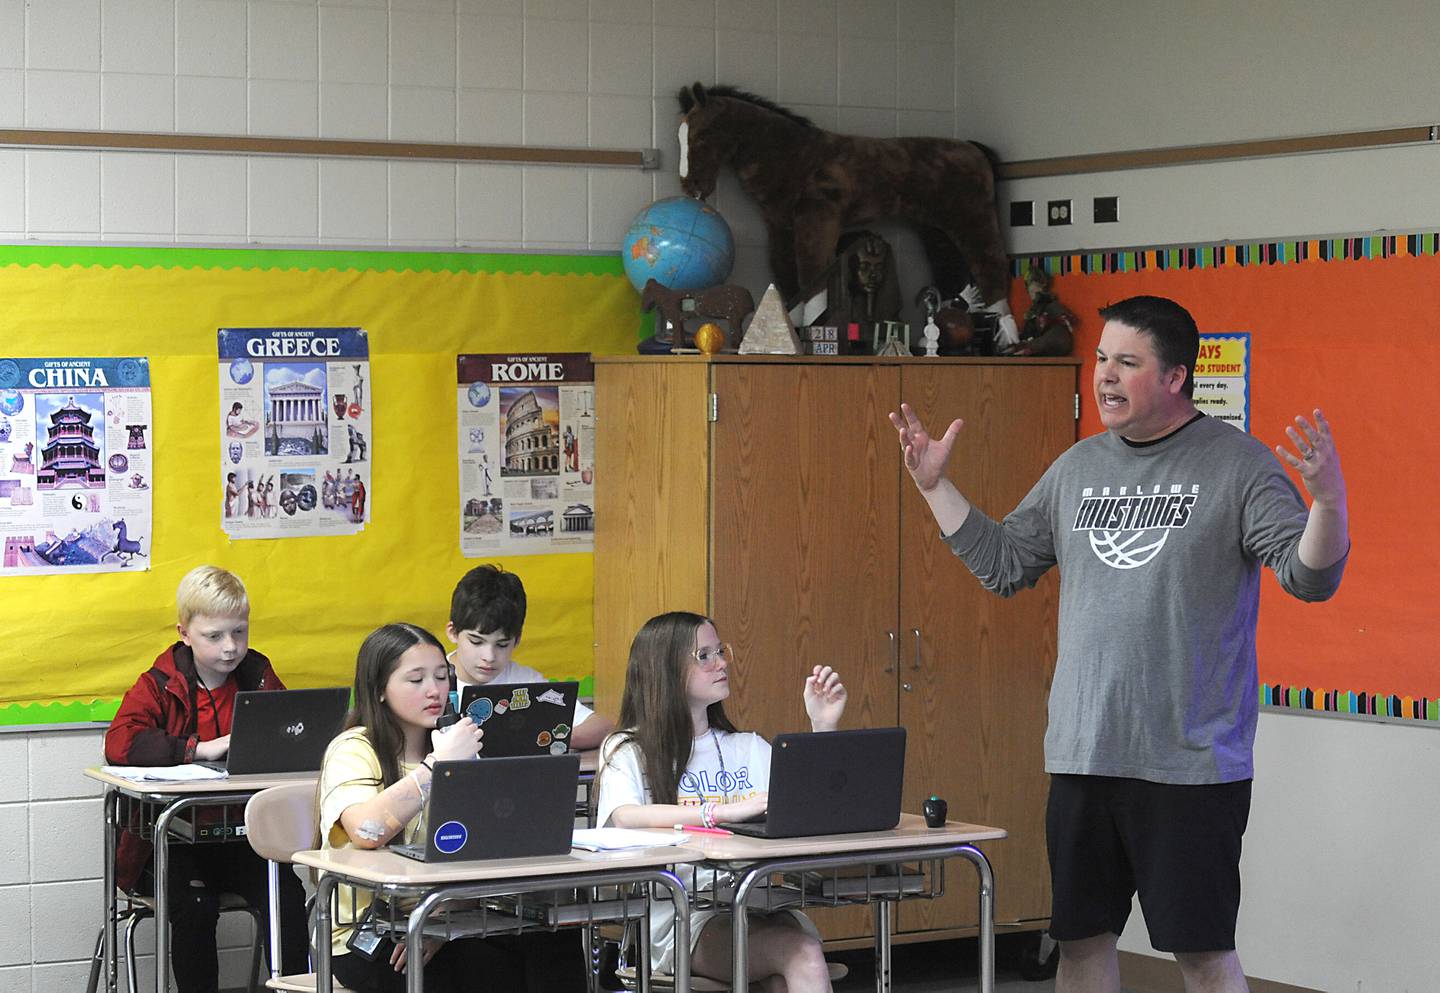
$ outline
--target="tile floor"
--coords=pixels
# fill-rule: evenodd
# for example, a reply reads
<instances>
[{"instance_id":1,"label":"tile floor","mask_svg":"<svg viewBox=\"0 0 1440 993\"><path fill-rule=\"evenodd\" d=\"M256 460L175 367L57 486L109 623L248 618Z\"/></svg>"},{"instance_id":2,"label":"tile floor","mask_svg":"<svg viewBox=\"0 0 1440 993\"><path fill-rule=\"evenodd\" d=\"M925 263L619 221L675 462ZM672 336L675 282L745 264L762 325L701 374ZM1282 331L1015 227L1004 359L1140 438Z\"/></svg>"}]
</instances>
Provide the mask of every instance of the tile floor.
<instances>
[{"instance_id":1,"label":"tile floor","mask_svg":"<svg viewBox=\"0 0 1440 993\"><path fill-rule=\"evenodd\" d=\"M978 986L978 970L974 940L948 941L894 946L892 953L892 993L951 993L976 990ZM1009 935L997 939L995 993L1054 993L1056 981L1052 978L1033 981L1022 978L1019 967L1021 949L1026 939L1021 935ZM827 958L843 962L850 967L850 974L835 985L835 993L869 993L874 990L873 953L864 950L829 954Z\"/></svg>"}]
</instances>

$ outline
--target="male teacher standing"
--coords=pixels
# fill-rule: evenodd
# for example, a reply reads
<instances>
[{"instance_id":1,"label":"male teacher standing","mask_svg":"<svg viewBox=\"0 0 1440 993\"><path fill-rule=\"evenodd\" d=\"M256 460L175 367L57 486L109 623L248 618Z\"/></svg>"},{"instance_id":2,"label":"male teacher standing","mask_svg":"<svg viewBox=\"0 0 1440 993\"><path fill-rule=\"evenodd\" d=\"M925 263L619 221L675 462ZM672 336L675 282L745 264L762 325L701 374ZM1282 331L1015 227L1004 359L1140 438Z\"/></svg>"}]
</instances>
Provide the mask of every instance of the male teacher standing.
<instances>
[{"instance_id":1,"label":"male teacher standing","mask_svg":"<svg viewBox=\"0 0 1440 993\"><path fill-rule=\"evenodd\" d=\"M963 421L954 420L939 440L929 436L907 404L891 416L911 474L949 545L988 590L1006 597L1031 586L1051 566L1060 566L1058 649L1045 742L1046 770L1052 775L1046 833L1053 885L1052 933L1061 947L1056 993L1119 993L1117 944L1137 889L1153 947L1176 954L1188 993L1244 991L1247 985L1235 948L1241 840L1248 818L1258 700L1255 640L1261 565L1271 568L1287 593L1306 601L1325 600L1338 588L1349 547L1345 482L1328 423L1318 409L1285 430L1295 450L1275 448L1310 492L1311 509L1266 446L1232 426L1199 413L1192 400L1199 333L1189 312L1169 299L1141 295L1104 308L1092 390L1105 432L1077 443L1058 459L1001 524L973 508L944 472Z\"/></svg>"}]
</instances>

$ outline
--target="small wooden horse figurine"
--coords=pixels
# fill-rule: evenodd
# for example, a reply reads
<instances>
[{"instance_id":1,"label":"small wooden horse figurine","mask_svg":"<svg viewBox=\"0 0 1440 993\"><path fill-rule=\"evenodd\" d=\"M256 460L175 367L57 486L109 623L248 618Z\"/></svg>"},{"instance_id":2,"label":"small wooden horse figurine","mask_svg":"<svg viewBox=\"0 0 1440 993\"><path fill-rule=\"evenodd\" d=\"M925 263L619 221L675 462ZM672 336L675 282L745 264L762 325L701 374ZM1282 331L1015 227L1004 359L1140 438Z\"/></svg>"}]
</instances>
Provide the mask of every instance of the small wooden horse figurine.
<instances>
[{"instance_id":1,"label":"small wooden horse figurine","mask_svg":"<svg viewBox=\"0 0 1440 993\"><path fill-rule=\"evenodd\" d=\"M958 295L965 278L957 271L966 266L974 275L985 310L1000 315L1002 344L1019 340L1008 302L1009 272L998 223L992 154L978 143L927 137L882 139L838 134L821 129L806 118L755 95L725 85L707 89L698 82L678 92L681 111L679 176L684 193L703 199L713 194L721 166L733 168L744 191L758 203L767 225L771 273L788 305L817 292L844 228L885 217L908 222L917 228L934 270L954 267L957 272L936 273L936 283L957 282L957 286L940 286L945 296Z\"/></svg>"},{"instance_id":2,"label":"small wooden horse figurine","mask_svg":"<svg viewBox=\"0 0 1440 993\"><path fill-rule=\"evenodd\" d=\"M736 285L721 285L692 293L670 290L652 278L648 280L642 293L642 314L658 308L656 335L657 343L689 348L692 343L684 325L687 318L723 320L728 324L727 348L740 336L742 322L755 308L753 297L746 288Z\"/></svg>"}]
</instances>

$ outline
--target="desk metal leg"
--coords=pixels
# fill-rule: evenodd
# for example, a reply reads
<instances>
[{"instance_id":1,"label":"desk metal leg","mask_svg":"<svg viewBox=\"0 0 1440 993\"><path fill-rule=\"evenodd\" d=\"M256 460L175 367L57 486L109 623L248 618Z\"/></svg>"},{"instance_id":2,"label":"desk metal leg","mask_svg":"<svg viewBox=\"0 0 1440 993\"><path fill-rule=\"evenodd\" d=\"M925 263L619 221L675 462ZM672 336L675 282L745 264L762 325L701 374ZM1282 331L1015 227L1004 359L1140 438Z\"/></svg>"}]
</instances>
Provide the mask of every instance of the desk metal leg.
<instances>
[{"instance_id":1,"label":"desk metal leg","mask_svg":"<svg viewBox=\"0 0 1440 993\"><path fill-rule=\"evenodd\" d=\"M193 808L209 806L221 806L245 801L249 794L203 794L179 799L169 805L156 819L154 829L155 916L156 956L155 968L157 993L168 993L170 976L169 885L169 845L170 827L177 817Z\"/></svg>"},{"instance_id":2,"label":"desk metal leg","mask_svg":"<svg viewBox=\"0 0 1440 993\"><path fill-rule=\"evenodd\" d=\"M978 939L979 949L980 993L994 993L994 944L995 934L994 903L995 899L993 870L987 858L977 847L966 845L956 850L955 854L968 860L974 865L979 879L978 909L980 918Z\"/></svg>"},{"instance_id":3,"label":"desk metal leg","mask_svg":"<svg viewBox=\"0 0 1440 993\"><path fill-rule=\"evenodd\" d=\"M333 993L332 971L332 951L333 929L331 907L335 889L339 882L339 877L322 873L317 884L315 903L315 918L313 942L313 957L316 974L316 993Z\"/></svg>"},{"instance_id":4,"label":"desk metal leg","mask_svg":"<svg viewBox=\"0 0 1440 993\"><path fill-rule=\"evenodd\" d=\"M155 910L154 926L155 930L156 951L155 968L157 993L169 993L170 966L169 953L169 888L168 881L169 859L168 844L169 826L185 802L182 800L167 807L156 820L153 841L154 850Z\"/></svg>"},{"instance_id":5,"label":"desk metal leg","mask_svg":"<svg viewBox=\"0 0 1440 993\"><path fill-rule=\"evenodd\" d=\"M887 900L880 900L874 906L875 944L875 977L877 993L890 993L892 985L892 970L891 947L893 928L893 903Z\"/></svg>"},{"instance_id":6,"label":"desk metal leg","mask_svg":"<svg viewBox=\"0 0 1440 993\"><path fill-rule=\"evenodd\" d=\"M104 856L103 881L104 905L102 970L107 993L115 993L118 986L118 963L116 954L118 903L116 883L116 857L118 806L119 793L107 785L104 800L103 837L102 841Z\"/></svg>"}]
</instances>

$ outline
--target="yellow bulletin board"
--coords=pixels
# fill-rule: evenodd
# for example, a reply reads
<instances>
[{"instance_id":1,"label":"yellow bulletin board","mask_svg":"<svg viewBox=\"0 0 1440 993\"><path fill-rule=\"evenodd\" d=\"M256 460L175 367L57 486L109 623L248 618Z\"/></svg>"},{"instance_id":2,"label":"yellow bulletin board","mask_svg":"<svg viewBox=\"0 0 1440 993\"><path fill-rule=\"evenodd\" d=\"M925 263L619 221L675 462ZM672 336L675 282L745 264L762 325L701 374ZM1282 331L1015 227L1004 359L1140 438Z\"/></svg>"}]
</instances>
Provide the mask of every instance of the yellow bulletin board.
<instances>
[{"instance_id":1,"label":"yellow bulletin board","mask_svg":"<svg viewBox=\"0 0 1440 993\"><path fill-rule=\"evenodd\" d=\"M632 351L640 324L637 297L614 256L15 246L0 246L0 357L143 356L150 358L154 451L152 559L146 572L0 577L0 725L108 721L127 687L175 637L174 591L181 575L198 564L213 563L238 573L250 590L252 646L269 656L288 686L349 685L357 648L368 631L389 620L411 620L443 637L451 590L462 573L480 562L459 554L455 355L468 352ZM230 541L221 529L222 491L218 425L218 327L360 327L368 330L373 419L371 522L356 536ZM517 658L555 678L580 679L587 694L592 674L592 558L586 553L493 559L524 579L530 608Z\"/></svg>"}]
</instances>

